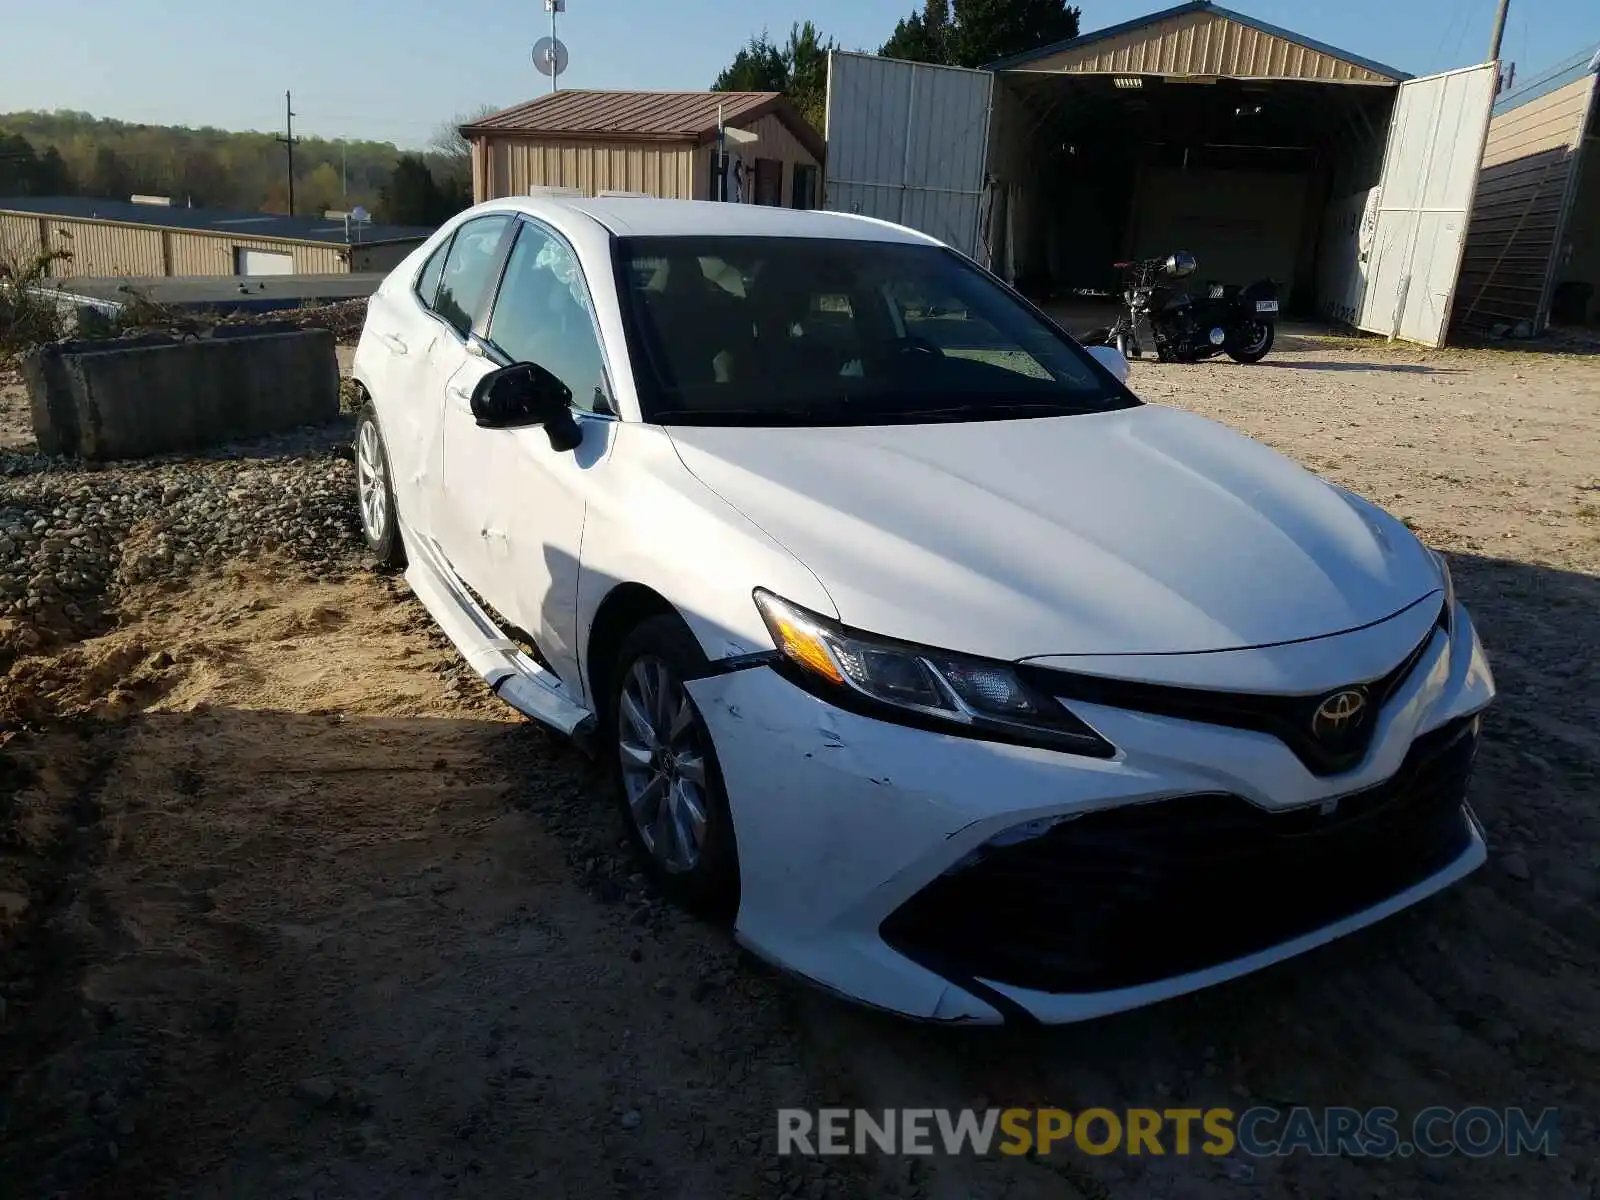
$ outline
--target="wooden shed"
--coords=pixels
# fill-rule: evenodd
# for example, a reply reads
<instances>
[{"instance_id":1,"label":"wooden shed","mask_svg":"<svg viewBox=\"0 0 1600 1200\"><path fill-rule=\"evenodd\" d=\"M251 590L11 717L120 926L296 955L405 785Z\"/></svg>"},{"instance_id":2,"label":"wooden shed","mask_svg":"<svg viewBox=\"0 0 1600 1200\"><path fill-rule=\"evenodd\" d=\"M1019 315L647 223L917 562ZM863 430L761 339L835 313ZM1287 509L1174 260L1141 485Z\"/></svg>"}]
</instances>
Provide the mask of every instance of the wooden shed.
<instances>
[{"instance_id":1,"label":"wooden shed","mask_svg":"<svg viewBox=\"0 0 1600 1200\"><path fill-rule=\"evenodd\" d=\"M1502 98L1494 108L1465 247L1456 320L1461 327L1537 333L1551 323L1600 321L1595 301L1600 288L1600 48L1591 47Z\"/></svg>"},{"instance_id":2,"label":"wooden shed","mask_svg":"<svg viewBox=\"0 0 1600 1200\"><path fill-rule=\"evenodd\" d=\"M636 192L662 198L719 199L716 153L719 126L734 131L724 139L728 160L724 199L783 207L812 208L820 203L824 144L820 135L781 94L773 92L675 92L567 90L489 115L461 129L471 143L475 202L524 193L535 187L572 187L590 196L606 191Z\"/></svg>"}]
</instances>

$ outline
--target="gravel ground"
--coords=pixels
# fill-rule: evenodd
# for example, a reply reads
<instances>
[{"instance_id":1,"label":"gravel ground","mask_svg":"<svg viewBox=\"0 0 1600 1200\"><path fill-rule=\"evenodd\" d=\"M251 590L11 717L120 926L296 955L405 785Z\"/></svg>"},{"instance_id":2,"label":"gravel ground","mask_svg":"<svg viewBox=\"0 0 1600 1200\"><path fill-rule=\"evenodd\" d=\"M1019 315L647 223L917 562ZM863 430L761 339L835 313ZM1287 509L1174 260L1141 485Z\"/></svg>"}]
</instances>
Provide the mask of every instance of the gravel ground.
<instances>
[{"instance_id":1,"label":"gravel ground","mask_svg":"<svg viewBox=\"0 0 1600 1200\"><path fill-rule=\"evenodd\" d=\"M1234 424L1393 509L1450 556L1502 685L1471 796L1494 843L1492 866L1449 894L1342 943L1221 989L1085 1026L1047 1031L958 1031L908 1025L848 1007L777 977L708 929L662 906L631 867L588 763L490 698L396 579L366 571L357 550L344 425L194 459L78 469L18 452L0 459L0 1106L0 1194L126 1197L545 1196L1045 1198L1318 1196L1593 1199L1600 1104L1600 813L1600 357L1408 351L1288 338L1266 365L1134 366L1134 385L1149 399L1191 407ZM1429 1160L1135 1158L797 1162L774 1155L775 1108L842 1105L1244 1105L1254 1103L1560 1106L1565 1140L1557 1159Z\"/></svg>"}]
</instances>

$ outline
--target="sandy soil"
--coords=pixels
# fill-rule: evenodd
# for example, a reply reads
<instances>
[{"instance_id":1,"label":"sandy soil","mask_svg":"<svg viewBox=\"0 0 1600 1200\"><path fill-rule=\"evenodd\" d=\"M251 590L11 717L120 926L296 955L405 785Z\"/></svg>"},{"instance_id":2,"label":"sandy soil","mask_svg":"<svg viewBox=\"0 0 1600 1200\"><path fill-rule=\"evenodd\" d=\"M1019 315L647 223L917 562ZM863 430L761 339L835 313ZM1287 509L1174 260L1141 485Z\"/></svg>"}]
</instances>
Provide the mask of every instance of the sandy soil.
<instances>
[{"instance_id":1,"label":"sandy soil","mask_svg":"<svg viewBox=\"0 0 1600 1200\"><path fill-rule=\"evenodd\" d=\"M1291 340L1260 367L1134 365L1140 393L1222 418L1393 509L1452 557L1460 594L1473 608L1502 686L1471 796L1495 846L1491 866L1455 890L1377 928L1241 982L1123 1017L1053 1031L957 1031L910 1025L853 1009L784 980L643 892L586 762L464 682L454 657L398 581L354 570L313 578L287 566L233 564L179 589L130 593L114 631L50 655L18 658L0 693L0 945L6 946L0 1063L16 1082L0 1133L0 1175L34 1196L662 1196L1185 1197L1592 1197L1600 1106L1600 664L1600 358L1393 350ZM1127 1159L795 1163L773 1154L776 1107L1187 1104L1514 1105L1563 1108L1563 1152L1555 1160Z\"/></svg>"},{"instance_id":2,"label":"sandy soil","mask_svg":"<svg viewBox=\"0 0 1600 1200\"><path fill-rule=\"evenodd\" d=\"M32 448L35 442L27 393L19 370L0 362L0 453L14 453Z\"/></svg>"}]
</instances>

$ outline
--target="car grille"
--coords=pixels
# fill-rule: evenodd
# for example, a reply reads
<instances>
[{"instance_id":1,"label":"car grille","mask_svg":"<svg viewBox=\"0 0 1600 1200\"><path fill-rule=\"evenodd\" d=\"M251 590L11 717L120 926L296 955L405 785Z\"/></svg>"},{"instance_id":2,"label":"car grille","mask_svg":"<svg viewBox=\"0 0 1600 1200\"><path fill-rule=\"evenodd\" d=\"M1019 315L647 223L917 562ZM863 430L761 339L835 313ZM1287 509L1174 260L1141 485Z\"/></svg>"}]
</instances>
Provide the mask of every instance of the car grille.
<instances>
[{"instance_id":1,"label":"car grille","mask_svg":"<svg viewBox=\"0 0 1600 1200\"><path fill-rule=\"evenodd\" d=\"M1300 936L1372 906L1441 870L1465 852L1472 837L1463 804L1478 739L1477 718L1465 718L1418 738L1397 774L1382 784L1341 797L1331 813L1316 805L1273 813L1232 794L1197 794L1095 812L1061 822L1027 841L996 838L911 898L882 923L881 936L900 952L952 980L978 979L1049 992L1093 992L1133 986L1218 965Z\"/></svg>"},{"instance_id":2,"label":"car grille","mask_svg":"<svg viewBox=\"0 0 1600 1200\"><path fill-rule=\"evenodd\" d=\"M1229 692L1119 680L1073 673L1027 663L1019 664L1019 673L1032 685L1058 698L1272 734L1285 744L1313 774L1322 777L1351 770L1364 758L1378 724L1378 714L1409 677L1431 643L1436 629L1443 628L1449 614L1442 612L1437 623L1400 664L1381 678L1358 684L1365 701L1361 718L1336 738L1318 737L1314 718L1318 707L1329 694L1289 696Z\"/></svg>"}]
</instances>

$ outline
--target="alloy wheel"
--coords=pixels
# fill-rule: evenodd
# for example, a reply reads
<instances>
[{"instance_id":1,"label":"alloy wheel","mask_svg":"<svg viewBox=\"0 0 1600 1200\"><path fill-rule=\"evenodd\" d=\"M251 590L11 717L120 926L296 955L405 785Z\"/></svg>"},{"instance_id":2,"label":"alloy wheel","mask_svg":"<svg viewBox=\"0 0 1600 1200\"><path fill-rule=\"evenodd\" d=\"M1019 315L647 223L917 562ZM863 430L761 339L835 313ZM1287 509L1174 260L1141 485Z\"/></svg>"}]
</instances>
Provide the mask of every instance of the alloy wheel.
<instances>
[{"instance_id":1,"label":"alloy wheel","mask_svg":"<svg viewBox=\"0 0 1600 1200\"><path fill-rule=\"evenodd\" d=\"M709 802L707 794L707 758L701 730L686 690L663 659L647 654L635 661L626 676L618 701L617 739L620 764L630 815L646 849L667 872L679 874L695 870L705 845Z\"/></svg>"},{"instance_id":2,"label":"alloy wheel","mask_svg":"<svg viewBox=\"0 0 1600 1200\"><path fill-rule=\"evenodd\" d=\"M358 491L363 526L369 540L375 543L383 538L387 529L388 505L385 464L378 432L374 422L367 420L362 423L358 434L356 459Z\"/></svg>"}]
</instances>

